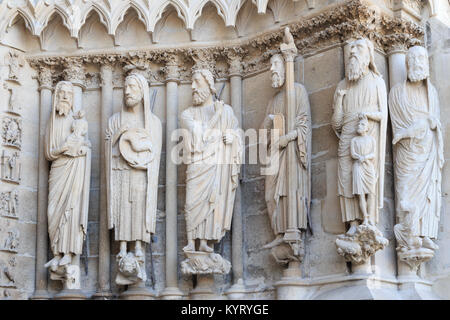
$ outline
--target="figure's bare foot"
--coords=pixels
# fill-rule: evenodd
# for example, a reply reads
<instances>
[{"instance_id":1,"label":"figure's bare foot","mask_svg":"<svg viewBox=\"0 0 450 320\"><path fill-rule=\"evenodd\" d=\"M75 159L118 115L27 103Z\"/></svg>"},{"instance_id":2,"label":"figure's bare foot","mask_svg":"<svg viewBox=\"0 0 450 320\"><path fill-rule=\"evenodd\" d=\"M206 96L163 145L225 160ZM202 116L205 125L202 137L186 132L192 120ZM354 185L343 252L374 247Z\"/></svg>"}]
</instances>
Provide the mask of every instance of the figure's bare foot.
<instances>
[{"instance_id":1,"label":"figure's bare foot","mask_svg":"<svg viewBox=\"0 0 450 320\"><path fill-rule=\"evenodd\" d=\"M58 255L56 256L44 265L47 269L49 266L52 271L56 271L58 267L61 257L62 256Z\"/></svg>"},{"instance_id":2,"label":"figure's bare foot","mask_svg":"<svg viewBox=\"0 0 450 320\"><path fill-rule=\"evenodd\" d=\"M124 250L119 250L121 251L117 254L116 259L119 260L123 258L127 255L127 253L126 249Z\"/></svg>"},{"instance_id":3,"label":"figure's bare foot","mask_svg":"<svg viewBox=\"0 0 450 320\"><path fill-rule=\"evenodd\" d=\"M274 240L267 244L262 247L264 249L269 249L277 246L282 243L283 243L283 236L284 235L278 234Z\"/></svg>"},{"instance_id":4,"label":"figure's bare foot","mask_svg":"<svg viewBox=\"0 0 450 320\"><path fill-rule=\"evenodd\" d=\"M140 241L136 241L135 252L135 256L138 258L140 258L144 256L144 253L142 249L142 245Z\"/></svg>"},{"instance_id":5,"label":"figure's bare foot","mask_svg":"<svg viewBox=\"0 0 450 320\"><path fill-rule=\"evenodd\" d=\"M354 235L356 231L356 227L357 228L355 225L351 225L350 229L348 230L346 234L350 236Z\"/></svg>"},{"instance_id":6,"label":"figure's bare foot","mask_svg":"<svg viewBox=\"0 0 450 320\"><path fill-rule=\"evenodd\" d=\"M215 250L214 249L208 246L206 240L201 240L200 242L199 251L208 252L206 253L211 253Z\"/></svg>"},{"instance_id":7,"label":"figure's bare foot","mask_svg":"<svg viewBox=\"0 0 450 320\"><path fill-rule=\"evenodd\" d=\"M184 252L191 252L195 251L195 242L193 241L189 241L188 243L183 249Z\"/></svg>"},{"instance_id":8,"label":"figure's bare foot","mask_svg":"<svg viewBox=\"0 0 450 320\"><path fill-rule=\"evenodd\" d=\"M59 264L57 265L62 266L63 266L71 264L72 260L72 255L69 253L65 254L64 254L63 258L59 260Z\"/></svg>"},{"instance_id":9,"label":"figure's bare foot","mask_svg":"<svg viewBox=\"0 0 450 320\"><path fill-rule=\"evenodd\" d=\"M144 256L143 250L140 248L136 248L135 252L135 256L136 258L140 258Z\"/></svg>"}]
</instances>

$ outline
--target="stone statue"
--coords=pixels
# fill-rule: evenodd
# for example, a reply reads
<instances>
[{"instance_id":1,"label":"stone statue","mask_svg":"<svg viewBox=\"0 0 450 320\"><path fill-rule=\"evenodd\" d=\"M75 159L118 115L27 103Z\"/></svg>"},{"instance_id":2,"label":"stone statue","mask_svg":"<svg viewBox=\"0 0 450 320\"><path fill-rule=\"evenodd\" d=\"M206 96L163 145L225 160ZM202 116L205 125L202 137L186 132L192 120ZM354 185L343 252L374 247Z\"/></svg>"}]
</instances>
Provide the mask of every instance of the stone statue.
<instances>
[{"instance_id":1,"label":"stone statue","mask_svg":"<svg viewBox=\"0 0 450 320\"><path fill-rule=\"evenodd\" d=\"M45 266L50 267L52 280L63 280L65 289L80 289L79 268L79 258L82 252L83 242L86 235L88 215L90 177L91 148L86 136L88 127L87 121L83 119L83 112L73 113L73 95L74 89L72 83L65 81L61 81L56 85L52 111L47 127L45 139L45 157L51 164L49 179L48 214L48 227L51 249L54 256ZM82 125L84 134L78 142L72 139L74 128Z\"/></svg>"},{"instance_id":2,"label":"stone statue","mask_svg":"<svg viewBox=\"0 0 450 320\"><path fill-rule=\"evenodd\" d=\"M158 179L162 139L162 129L161 122L157 116L153 114L150 108L149 89L147 80L141 74L132 74L126 77L124 97L125 105L121 112L115 113L109 120L106 136L106 145L107 195L108 203L107 208L109 229L114 228L114 239L120 242L120 251L117 256L119 271L115 283L122 285L133 284L139 281L145 282L146 278L145 267L145 252L144 243L150 243L151 235L155 233L157 204ZM127 246L129 242L134 242L134 253L130 253ZM139 267L134 266L139 262ZM134 265L133 269L128 267Z\"/></svg>"},{"instance_id":3,"label":"stone statue","mask_svg":"<svg viewBox=\"0 0 450 320\"><path fill-rule=\"evenodd\" d=\"M332 125L339 139L338 156L338 192L343 222L348 223L349 228L345 235L340 235L336 241L338 253L344 256L347 260L357 264L365 263L370 255L387 245L387 241L376 227L379 211L383 206L384 169L387 114L387 101L386 86L374 63L374 46L368 39L359 38L349 43L349 53L346 63L346 77L337 86L334 98L333 108ZM371 141L375 142L374 150L370 150ZM363 122L362 129L360 119L367 118L367 123ZM365 161L359 162L359 157L363 157ZM368 132L361 135L362 131Z\"/></svg>"},{"instance_id":4,"label":"stone statue","mask_svg":"<svg viewBox=\"0 0 450 320\"><path fill-rule=\"evenodd\" d=\"M213 248L209 246L207 242L219 242L230 228L242 154L242 139L238 125L238 121L231 107L218 100L214 102L212 97L216 92L212 73L206 69L198 69L193 73L192 80L193 100L194 106L187 108L181 115L181 126L184 130L184 155L187 162L186 193L185 213L188 243L183 249L188 258L183 263L193 260L200 261L199 256L216 261L210 265L216 265L220 255L213 253ZM223 258L223 264L230 263ZM200 241L196 249L196 240Z\"/></svg>"},{"instance_id":5,"label":"stone statue","mask_svg":"<svg viewBox=\"0 0 450 320\"><path fill-rule=\"evenodd\" d=\"M272 88L280 89L267 106L265 119L261 127L267 130L269 135L268 152L271 161L270 165L276 164L274 172L268 172L265 177L265 200L267 205L270 222L275 239L263 247L272 249L272 254L277 261L284 264L295 258L298 259L302 252L294 253L289 247L282 248L289 243L285 237L288 229L303 230L307 229L311 197L310 169L311 145L311 123L310 106L307 91L302 84L293 82L289 84L286 75L285 60L281 54L274 54L271 59ZM288 104L286 92L288 86L292 86L294 90L293 112L288 116ZM293 204L297 216L295 226L289 226L289 212L288 208L289 203ZM294 188L295 196L290 201L289 188ZM294 175L294 184L290 186L288 182L289 175ZM289 170L288 162L292 162L295 167L294 173ZM290 129L286 127L290 119L294 125ZM292 154L288 155L288 145L292 145Z\"/></svg>"},{"instance_id":6,"label":"stone statue","mask_svg":"<svg viewBox=\"0 0 450 320\"><path fill-rule=\"evenodd\" d=\"M360 115L357 131L358 135L351 140L351 155L354 160L353 165L353 193L358 196L360 209L363 215L363 224L374 223L369 218L368 212L373 212L375 203L376 189L375 191L376 181L376 174L373 159L375 158L376 142L372 136L368 135L369 125L367 117L364 115Z\"/></svg>"},{"instance_id":7,"label":"stone statue","mask_svg":"<svg viewBox=\"0 0 450 320\"><path fill-rule=\"evenodd\" d=\"M426 49L420 46L415 46L409 49L406 59L408 80L393 87L389 97L389 105L393 134L395 182L398 224L394 228L398 246L398 257L415 269L423 262L432 258L438 246L431 240L437 238L441 206L441 174L444 162L442 130L440 120L440 110L437 91L429 80L429 72L428 55Z\"/></svg>"}]
</instances>

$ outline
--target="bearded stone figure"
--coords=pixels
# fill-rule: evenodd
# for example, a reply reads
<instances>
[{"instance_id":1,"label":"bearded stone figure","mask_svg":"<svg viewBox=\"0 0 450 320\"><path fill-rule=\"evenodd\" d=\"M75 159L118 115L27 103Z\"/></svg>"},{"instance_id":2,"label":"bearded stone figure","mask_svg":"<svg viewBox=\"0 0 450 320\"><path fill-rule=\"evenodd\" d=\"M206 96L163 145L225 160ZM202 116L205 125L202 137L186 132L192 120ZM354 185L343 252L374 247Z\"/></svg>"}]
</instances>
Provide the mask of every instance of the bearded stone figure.
<instances>
[{"instance_id":1,"label":"bearded stone figure","mask_svg":"<svg viewBox=\"0 0 450 320\"><path fill-rule=\"evenodd\" d=\"M106 136L106 154L108 217L108 229L114 228L114 239L120 242L120 251L117 256L119 271L115 282L120 285L134 284L138 282L145 282L146 278L145 267L145 243L151 242L151 235L155 233L157 201L158 178L162 139L162 127L159 118L150 111L149 88L146 78L139 74L130 74L125 80L124 100L125 105L121 111L113 115L109 120ZM128 251L130 242L134 243L134 254Z\"/></svg>"},{"instance_id":2,"label":"bearded stone figure","mask_svg":"<svg viewBox=\"0 0 450 320\"><path fill-rule=\"evenodd\" d=\"M182 271L186 273L211 273L215 270L226 270L218 273L228 273L230 269L229 262L214 253L210 243L219 242L230 228L242 154L242 140L238 125L238 121L231 107L218 100L214 102L212 97L216 92L213 75L209 70L199 69L194 72L192 77L193 105L181 113L181 126L184 130L184 154L187 164L185 217L186 221L188 244L183 249L188 259L182 262ZM200 265L214 265L214 268L196 268ZM218 264L226 267L217 267Z\"/></svg>"},{"instance_id":3,"label":"bearded stone figure","mask_svg":"<svg viewBox=\"0 0 450 320\"><path fill-rule=\"evenodd\" d=\"M280 90L269 102L266 111L266 116L261 127L268 130L269 141L267 145L271 169L265 176L265 197L272 229L275 239L263 248L276 248L284 243L283 239L288 227L288 177L287 164L290 160L287 156L287 147L289 143L295 144L295 152L294 161L297 168L296 190L296 196L294 200L297 216L295 229L306 230L308 222L308 214L310 207L311 192L310 177L311 137L311 124L310 107L307 90L301 83L294 83L295 93L295 115L294 128L288 133L286 127L287 104L285 92L286 80L285 62L282 54L275 54L271 59L272 87ZM286 251L287 250L272 249L272 253L277 261L288 262L278 253ZM291 251L290 258L294 257Z\"/></svg>"},{"instance_id":4,"label":"bearded stone figure","mask_svg":"<svg viewBox=\"0 0 450 320\"><path fill-rule=\"evenodd\" d=\"M348 225L348 230L345 235L340 235L336 241L339 254L343 255L346 260L358 264L364 263L374 252L383 248L387 245L387 241L376 227L378 220L379 211L383 206L384 169L387 113L387 98L385 82L380 75L374 63L374 46L368 39L358 38L349 44L349 54L346 63L346 77L338 85L334 97L333 108L332 125L339 139L338 156L338 193L343 222ZM370 149L372 139L374 142L373 153ZM360 124L365 128L359 128L361 119L368 119ZM359 153L367 151L367 157ZM359 142L365 141L363 145L358 146ZM361 133L365 136L363 140Z\"/></svg>"},{"instance_id":5,"label":"bearded stone figure","mask_svg":"<svg viewBox=\"0 0 450 320\"><path fill-rule=\"evenodd\" d=\"M83 118L83 112L74 115L73 108L73 86L70 82L62 81L56 85L52 112L47 127L45 142L45 157L51 164L49 179L48 214L48 227L51 249L54 256L45 266L50 267L52 280L63 280L65 289L80 289L79 268L79 258L82 252L83 242L86 235L88 216L91 153L90 144L85 135L87 131L87 122ZM74 132L78 126L82 126L84 134L77 140L72 139Z\"/></svg>"},{"instance_id":6,"label":"bearded stone figure","mask_svg":"<svg viewBox=\"0 0 450 320\"><path fill-rule=\"evenodd\" d=\"M409 264L412 269L416 269L423 262L431 259L438 247L432 240L437 238L441 206L441 174L444 162L442 132L440 120L440 110L437 92L434 86L429 82L429 72L428 55L426 49L420 46L411 47L406 55L407 75L407 80L394 86L391 90L389 98L389 105L393 134L395 182L398 224L394 228L398 245L397 249L399 258Z\"/></svg>"}]
</instances>

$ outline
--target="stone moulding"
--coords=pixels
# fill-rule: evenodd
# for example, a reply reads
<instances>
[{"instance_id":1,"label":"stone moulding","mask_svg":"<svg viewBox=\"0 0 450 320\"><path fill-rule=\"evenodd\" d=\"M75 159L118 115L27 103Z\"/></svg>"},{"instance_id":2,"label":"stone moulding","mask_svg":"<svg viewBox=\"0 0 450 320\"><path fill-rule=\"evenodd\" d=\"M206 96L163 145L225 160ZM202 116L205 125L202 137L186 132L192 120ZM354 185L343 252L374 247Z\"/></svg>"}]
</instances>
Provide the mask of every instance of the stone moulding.
<instances>
[{"instance_id":1,"label":"stone moulding","mask_svg":"<svg viewBox=\"0 0 450 320\"><path fill-rule=\"evenodd\" d=\"M131 65L149 70L152 77L158 82L164 82L164 65L172 61L174 55L178 57L180 68L180 80L185 82L190 76L191 66L207 67L211 70L216 78L225 78L236 71L235 66L231 66L229 56L241 56L242 76L255 73L263 69L267 69L268 59L275 53L279 53L279 46L283 37L283 28L280 29L266 32L244 40L240 39L228 41L226 45L216 45L201 47L144 48L126 52L113 49L85 52L81 54L69 56L59 55L31 55L26 58L37 69L52 66L55 70L71 63L113 64L124 66ZM364 36L373 41L377 49L383 52L389 52L393 48L401 46L408 47L422 42L424 34L423 28L418 24L408 21L377 13L359 0L352 0L338 6L331 8L315 16L288 24L300 54L306 55L336 43L343 43L357 36ZM156 69L151 64L158 65ZM219 61L223 64L215 63Z\"/></svg>"}]
</instances>

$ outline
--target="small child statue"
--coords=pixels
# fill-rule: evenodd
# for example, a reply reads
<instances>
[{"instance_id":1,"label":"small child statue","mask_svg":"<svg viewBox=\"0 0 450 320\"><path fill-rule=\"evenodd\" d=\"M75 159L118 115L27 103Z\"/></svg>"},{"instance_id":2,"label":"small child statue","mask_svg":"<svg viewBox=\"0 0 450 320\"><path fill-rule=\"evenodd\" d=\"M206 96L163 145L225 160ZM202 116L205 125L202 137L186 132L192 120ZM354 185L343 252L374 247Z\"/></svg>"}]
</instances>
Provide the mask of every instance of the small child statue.
<instances>
[{"instance_id":1,"label":"small child statue","mask_svg":"<svg viewBox=\"0 0 450 320\"><path fill-rule=\"evenodd\" d=\"M369 123L367 117L361 113L358 117L359 121L357 129L358 136L354 137L351 141L351 157L356 160L353 163L353 194L357 195L359 199L359 205L364 219L363 224L367 224L368 222L372 225L375 223L369 217L374 217L370 214L374 211L376 203L376 196L375 192L376 180L376 173L373 161L375 157L376 147L376 141L372 136L367 134L369 130Z\"/></svg>"},{"instance_id":2,"label":"small child statue","mask_svg":"<svg viewBox=\"0 0 450 320\"><path fill-rule=\"evenodd\" d=\"M66 142L69 148L70 149L64 153L75 157L78 156L82 156L86 153L86 149L91 147L90 143L86 136L88 129L88 122L84 118L84 111L79 111L77 115L74 117L75 119L72 124L71 129L72 133L68 136Z\"/></svg>"}]
</instances>

